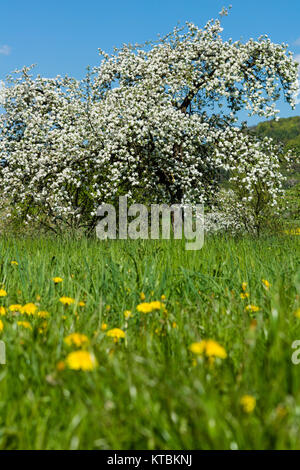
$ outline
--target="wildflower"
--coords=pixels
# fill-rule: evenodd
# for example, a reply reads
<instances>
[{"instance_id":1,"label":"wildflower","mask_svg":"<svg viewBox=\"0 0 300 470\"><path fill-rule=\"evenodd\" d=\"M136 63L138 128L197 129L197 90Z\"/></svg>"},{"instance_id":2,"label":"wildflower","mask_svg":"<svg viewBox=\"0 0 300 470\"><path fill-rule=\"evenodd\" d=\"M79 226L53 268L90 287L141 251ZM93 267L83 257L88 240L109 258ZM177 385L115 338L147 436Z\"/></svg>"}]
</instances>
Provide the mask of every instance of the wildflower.
<instances>
[{"instance_id":1,"label":"wildflower","mask_svg":"<svg viewBox=\"0 0 300 470\"><path fill-rule=\"evenodd\" d=\"M111 307L110 305L106 305L106 311L110 311Z\"/></svg>"},{"instance_id":2,"label":"wildflower","mask_svg":"<svg viewBox=\"0 0 300 470\"><path fill-rule=\"evenodd\" d=\"M152 312L153 309L151 303L144 302L140 304L137 307L137 311L139 311L141 313L147 313Z\"/></svg>"},{"instance_id":3,"label":"wildflower","mask_svg":"<svg viewBox=\"0 0 300 470\"><path fill-rule=\"evenodd\" d=\"M63 282L63 279L60 277L53 277L52 279L55 284L57 284Z\"/></svg>"},{"instance_id":4,"label":"wildflower","mask_svg":"<svg viewBox=\"0 0 300 470\"><path fill-rule=\"evenodd\" d=\"M17 312L21 313L22 311L22 305L18 304L14 304L9 306L9 310L12 312Z\"/></svg>"},{"instance_id":5,"label":"wildflower","mask_svg":"<svg viewBox=\"0 0 300 470\"><path fill-rule=\"evenodd\" d=\"M64 370L66 366L64 361L59 361L56 366L56 368L59 372Z\"/></svg>"},{"instance_id":6,"label":"wildflower","mask_svg":"<svg viewBox=\"0 0 300 470\"><path fill-rule=\"evenodd\" d=\"M242 289L245 293L248 284L245 282L243 282L242 285Z\"/></svg>"},{"instance_id":7,"label":"wildflower","mask_svg":"<svg viewBox=\"0 0 300 470\"><path fill-rule=\"evenodd\" d=\"M269 289L271 285L266 279L262 279L262 282L267 290Z\"/></svg>"},{"instance_id":8,"label":"wildflower","mask_svg":"<svg viewBox=\"0 0 300 470\"><path fill-rule=\"evenodd\" d=\"M102 331L105 331L107 328L107 324L106 323L102 323L101 328Z\"/></svg>"},{"instance_id":9,"label":"wildflower","mask_svg":"<svg viewBox=\"0 0 300 470\"><path fill-rule=\"evenodd\" d=\"M159 310L165 305L162 302L158 301L152 301L151 303L150 301L150 305L152 309L153 310Z\"/></svg>"},{"instance_id":10,"label":"wildflower","mask_svg":"<svg viewBox=\"0 0 300 470\"><path fill-rule=\"evenodd\" d=\"M36 305L32 303L28 303L21 307L21 312L19 312L24 314L24 313L28 315L34 315L38 309Z\"/></svg>"},{"instance_id":11,"label":"wildflower","mask_svg":"<svg viewBox=\"0 0 300 470\"><path fill-rule=\"evenodd\" d=\"M3 289L0 289L0 297L4 297L7 296L7 292Z\"/></svg>"},{"instance_id":12,"label":"wildflower","mask_svg":"<svg viewBox=\"0 0 300 470\"><path fill-rule=\"evenodd\" d=\"M166 298L166 297L163 293L163 295L161 295L161 299L163 302Z\"/></svg>"},{"instance_id":13,"label":"wildflower","mask_svg":"<svg viewBox=\"0 0 300 470\"><path fill-rule=\"evenodd\" d=\"M240 402L244 412L249 414L253 412L255 408L256 404L256 400L253 396L249 395L245 395L241 397Z\"/></svg>"},{"instance_id":14,"label":"wildflower","mask_svg":"<svg viewBox=\"0 0 300 470\"><path fill-rule=\"evenodd\" d=\"M32 329L32 327L30 323L26 321L18 321L17 324L19 326L21 326L27 329L33 330Z\"/></svg>"},{"instance_id":15,"label":"wildflower","mask_svg":"<svg viewBox=\"0 0 300 470\"><path fill-rule=\"evenodd\" d=\"M226 350L219 344L216 341L208 339L210 340L203 340L199 342L192 343L189 348L191 352L192 352L197 355L204 355L208 357L217 357L223 359L225 359L227 356Z\"/></svg>"},{"instance_id":16,"label":"wildflower","mask_svg":"<svg viewBox=\"0 0 300 470\"><path fill-rule=\"evenodd\" d=\"M0 316L4 316L6 314L6 310L5 307L1 306L0 307Z\"/></svg>"},{"instance_id":17,"label":"wildflower","mask_svg":"<svg viewBox=\"0 0 300 470\"><path fill-rule=\"evenodd\" d=\"M66 296L64 296L59 299L59 301L64 305L70 305L74 303L75 301L74 299Z\"/></svg>"},{"instance_id":18,"label":"wildflower","mask_svg":"<svg viewBox=\"0 0 300 470\"><path fill-rule=\"evenodd\" d=\"M69 335L64 339L64 340L67 345L70 346L81 347L88 344L89 342L89 340L87 336L83 334L79 333L73 333Z\"/></svg>"},{"instance_id":19,"label":"wildflower","mask_svg":"<svg viewBox=\"0 0 300 470\"><path fill-rule=\"evenodd\" d=\"M146 299L144 298L146 298L144 293L142 291L140 294L140 300L142 300L142 301Z\"/></svg>"},{"instance_id":20,"label":"wildflower","mask_svg":"<svg viewBox=\"0 0 300 470\"><path fill-rule=\"evenodd\" d=\"M49 312L45 311L38 311L37 315L39 318L43 318L44 319L49 317Z\"/></svg>"},{"instance_id":21,"label":"wildflower","mask_svg":"<svg viewBox=\"0 0 300 470\"><path fill-rule=\"evenodd\" d=\"M177 328L177 324L178 323L174 322L173 321L172 326L174 329Z\"/></svg>"},{"instance_id":22,"label":"wildflower","mask_svg":"<svg viewBox=\"0 0 300 470\"><path fill-rule=\"evenodd\" d=\"M127 321L131 316L132 318L132 312L129 310L125 310L124 312L124 316Z\"/></svg>"},{"instance_id":23,"label":"wildflower","mask_svg":"<svg viewBox=\"0 0 300 470\"><path fill-rule=\"evenodd\" d=\"M255 312L259 311L260 308L258 306L252 305L248 305L247 307L246 305L246 310L250 312Z\"/></svg>"},{"instance_id":24,"label":"wildflower","mask_svg":"<svg viewBox=\"0 0 300 470\"><path fill-rule=\"evenodd\" d=\"M244 292L240 294L241 299L244 299L249 297L249 293L245 292Z\"/></svg>"},{"instance_id":25,"label":"wildflower","mask_svg":"<svg viewBox=\"0 0 300 470\"><path fill-rule=\"evenodd\" d=\"M289 235L300 235L300 227L297 228L289 230L284 230L284 234L285 233Z\"/></svg>"},{"instance_id":26,"label":"wildflower","mask_svg":"<svg viewBox=\"0 0 300 470\"><path fill-rule=\"evenodd\" d=\"M294 315L298 318L300 318L300 308L298 308L294 313Z\"/></svg>"},{"instance_id":27,"label":"wildflower","mask_svg":"<svg viewBox=\"0 0 300 470\"><path fill-rule=\"evenodd\" d=\"M18 262L16 261L11 261L11 265L15 265L18 266Z\"/></svg>"},{"instance_id":28,"label":"wildflower","mask_svg":"<svg viewBox=\"0 0 300 470\"><path fill-rule=\"evenodd\" d=\"M118 328L113 328L115 329L112 329L107 332L107 336L112 337L116 343L122 338L125 338L125 332L122 330Z\"/></svg>"},{"instance_id":29,"label":"wildflower","mask_svg":"<svg viewBox=\"0 0 300 470\"><path fill-rule=\"evenodd\" d=\"M38 329L38 333L40 334L44 334L46 332L48 325L47 321L44 321Z\"/></svg>"},{"instance_id":30,"label":"wildflower","mask_svg":"<svg viewBox=\"0 0 300 470\"><path fill-rule=\"evenodd\" d=\"M4 325L2 320L0 320L0 332L2 332L4 328Z\"/></svg>"},{"instance_id":31,"label":"wildflower","mask_svg":"<svg viewBox=\"0 0 300 470\"><path fill-rule=\"evenodd\" d=\"M85 306L85 302L81 301L80 300L78 304L80 307L84 307Z\"/></svg>"},{"instance_id":32,"label":"wildflower","mask_svg":"<svg viewBox=\"0 0 300 470\"><path fill-rule=\"evenodd\" d=\"M97 362L94 356L90 352L83 350L80 350L72 352L67 356L66 360L66 364L70 369L75 370L91 371L92 370L97 366Z\"/></svg>"}]
</instances>

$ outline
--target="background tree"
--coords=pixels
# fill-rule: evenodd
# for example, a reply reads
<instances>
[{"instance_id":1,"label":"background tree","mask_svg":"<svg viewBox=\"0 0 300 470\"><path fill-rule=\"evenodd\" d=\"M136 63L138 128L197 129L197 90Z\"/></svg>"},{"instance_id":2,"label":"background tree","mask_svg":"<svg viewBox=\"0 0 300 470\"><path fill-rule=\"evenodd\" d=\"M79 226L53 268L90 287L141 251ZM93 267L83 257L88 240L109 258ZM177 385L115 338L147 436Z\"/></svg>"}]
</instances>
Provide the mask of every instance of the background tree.
<instances>
[{"instance_id":1,"label":"background tree","mask_svg":"<svg viewBox=\"0 0 300 470\"><path fill-rule=\"evenodd\" d=\"M287 45L274 45L266 35L246 43L222 40L220 20L212 20L202 29L188 22L185 28L176 28L168 35L158 41L136 46L126 45L109 55L101 51L102 59L100 66L93 69L82 82L69 78L46 79L41 77L32 78L27 68L6 87L4 107L6 112L1 117L0 151L9 164L1 170L0 188L5 199L13 202L11 215L38 219L54 228L63 222L71 226L92 228L95 222L96 207L102 202L115 202L119 195L126 195L130 200L139 202L194 203L204 202L207 206L214 203L222 174L226 172L235 178L244 157L252 189L261 175L271 181L277 166L277 156L273 146L266 156L257 138L246 136L244 130L237 127L237 113L244 108L251 114L267 117L276 115L275 103L282 91L284 98L293 108L297 85L297 65L287 51ZM274 203L278 195L275 185L270 185L270 204ZM253 146L258 157L248 159L245 150ZM13 138L18 121L22 124L21 138ZM264 168L264 172L250 171L251 165L258 167L261 162Z\"/></svg>"}]
</instances>

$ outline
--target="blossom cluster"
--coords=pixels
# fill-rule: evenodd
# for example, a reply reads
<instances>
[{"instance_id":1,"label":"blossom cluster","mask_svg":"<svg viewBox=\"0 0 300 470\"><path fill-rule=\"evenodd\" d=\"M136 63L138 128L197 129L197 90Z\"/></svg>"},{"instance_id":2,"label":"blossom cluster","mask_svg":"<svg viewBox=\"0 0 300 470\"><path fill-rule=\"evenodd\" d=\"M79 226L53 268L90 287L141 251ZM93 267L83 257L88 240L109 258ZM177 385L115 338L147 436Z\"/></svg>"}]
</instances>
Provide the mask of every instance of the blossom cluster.
<instances>
[{"instance_id":1,"label":"blossom cluster","mask_svg":"<svg viewBox=\"0 0 300 470\"><path fill-rule=\"evenodd\" d=\"M275 103L281 92L288 103L294 108L297 91L297 65L285 45L274 44L266 35L245 43L222 40L220 20L210 20L202 30L190 22L183 28L176 28L167 36L141 46L125 45L110 55L100 51L102 58L100 65L89 71L82 81L67 77L46 78L32 75L30 66L9 77L0 94L5 111L0 117L0 187L3 205L11 204L7 217L21 217L28 222L33 219L54 227L64 223L73 227L94 227L96 222L96 210L100 203L113 203L120 194L135 202L170 203L212 203L216 195L219 172L224 171L245 188L247 201L252 199L258 183L264 179L266 191L270 194L270 204L276 204L276 195L280 189L279 162L275 146L269 141L261 142L248 135L237 126L238 112L246 108L250 116L254 114L267 118L276 115Z\"/></svg>"}]
</instances>

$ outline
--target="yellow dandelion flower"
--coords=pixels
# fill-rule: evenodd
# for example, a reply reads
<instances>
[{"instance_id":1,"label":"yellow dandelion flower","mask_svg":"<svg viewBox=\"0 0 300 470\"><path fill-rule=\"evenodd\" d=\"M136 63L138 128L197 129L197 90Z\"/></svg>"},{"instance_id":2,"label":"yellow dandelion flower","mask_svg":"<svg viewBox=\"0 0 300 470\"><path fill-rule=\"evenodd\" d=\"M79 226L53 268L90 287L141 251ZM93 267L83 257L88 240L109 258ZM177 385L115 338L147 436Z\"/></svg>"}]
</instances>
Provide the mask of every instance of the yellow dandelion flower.
<instances>
[{"instance_id":1,"label":"yellow dandelion flower","mask_svg":"<svg viewBox=\"0 0 300 470\"><path fill-rule=\"evenodd\" d=\"M25 328L25 329L29 329L32 330L32 327L30 323L26 321L18 321L17 324L19 326L21 326Z\"/></svg>"},{"instance_id":2,"label":"yellow dandelion flower","mask_svg":"<svg viewBox=\"0 0 300 470\"><path fill-rule=\"evenodd\" d=\"M144 302L140 304L137 307L137 311L141 313L147 313L152 312L153 309L151 303Z\"/></svg>"},{"instance_id":3,"label":"yellow dandelion flower","mask_svg":"<svg viewBox=\"0 0 300 470\"><path fill-rule=\"evenodd\" d=\"M22 306L21 311L21 313L29 315L34 315L37 311L38 310L37 306L33 303L29 303Z\"/></svg>"},{"instance_id":4,"label":"yellow dandelion flower","mask_svg":"<svg viewBox=\"0 0 300 470\"><path fill-rule=\"evenodd\" d=\"M126 320L130 318L131 316L132 318L132 312L129 310L125 310L124 312L124 316Z\"/></svg>"},{"instance_id":5,"label":"yellow dandelion flower","mask_svg":"<svg viewBox=\"0 0 300 470\"><path fill-rule=\"evenodd\" d=\"M108 336L113 338L115 342L118 342L120 338L125 338L125 332L122 330L118 328L116 328L109 330L106 334Z\"/></svg>"},{"instance_id":6,"label":"yellow dandelion flower","mask_svg":"<svg viewBox=\"0 0 300 470\"><path fill-rule=\"evenodd\" d=\"M166 297L163 293L163 295L161 295L161 299L163 302L166 298Z\"/></svg>"},{"instance_id":7,"label":"yellow dandelion flower","mask_svg":"<svg viewBox=\"0 0 300 470\"><path fill-rule=\"evenodd\" d=\"M94 356L94 355L87 351L83 350L79 350L77 351L72 352L67 356L66 360L66 364L70 369L75 370L91 371L92 370L97 366L97 362Z\"/></svg>"},{"instance_id":8,"label":"yellow dandelion flower","mask_svg":"<svg viewBox=\"0 0 300 470\"><path fill-rule=\"evenodd\" d=\"M39 318L43 318L44 319L49 317L49 312L45 311L38 311L37 315Z\"/></svg>"},{"instance_id":9,"label":"yellow dandelion flower","mask_svg":"<svg viewBox=\"0 0 300 470\"><path fill-rule=\"evenodd\" d=\"M285 233L289 235L300 235L300 228L297 228L289 230L284 230L284 234Z\"/></svg>"},{"instance_id":10,"label":"yellow dandelion flower","mask_svg":"<svg viewBox=\"0 0 300 470\"><path fill-rule=\"evenodd\" d=\"M86 346L89 342L89 340L87 336L83 334L79 333L73 333L69 335L64 339L64 340L67 345L70 346L81 347L85 345Z\"/></svg>"},{"instance_id":11,"label":"yellow dandelion flower","mask_svg":"<svg viewBox=\"0 0 300 470\"><path fill-rule=\"evenodd\" d=\"M59 301L64 305L70 305L74 303L75 301L74 299L66 296L64 296L59 299Z\"/></svg>"},{"instance_id":12,"label":"yellow dandelion flower","mask_svg":"<svg viewBox=\"0 0 300 470\"><path fill-rule=\"evenodd\" d=\"M271 285L268 280L264 279L262 279L262 282L267 290L269 289Z\"/></svg>"},{"instance_id":13,"label":"yellow dandelion flower","mask_svg":"<svg viewBox=\"0 0 300 470\"><path fill-rule=\"evenodd\" d=\"M60 277L53 277L52 279L55 284L57 284L63 282L63 279Z\"/></svg>"},{"instance_id":14,"label":"yellow dandelion flower","mask_svg":"<svg viewBox=\"0 0 300 470\"><path fill-rule=\"evenodd\" d=\"M257 312L261 309L257 306L253 305L249 304L251 305L246 306L246 311L253 312Z\"/></svg>"},{"instance_id":15,"label":"yellow dandelion flower","mask_svg":"<svg viewBox=\"0 0 300 470\"><path fill-rule=\"evenodd\" d=\"M40 334L44 334L46 332L48 325L47 321L44 321L38 329L38 333Z\"/></svg>"},{"instance_id":16,"label":"yellow dandelion flower","mask_svg":"<svg viewBox=\"0 0 300 470\"><path fill-rule=\"evenodd\" d=\"M146 298L144 293L142 291L140 294L140 300L142 300L142 301L146 299L144 298Z\"/></svg>"},{"instance_id":17,"label":"yellow dandelion flower","mask_svg":"<svg viewBox=\"0 0 300 470\"><path fill-rule=\"evenodd\" d=\"M218 357L224 359L227 357L227 354L224 348L215 341L213 340L207 340L206 343L206 350L205 352L206 356L211 357Z\"/></svg>"},{"instance_id":18,"label":"yellow dandelion flower","mask_svg":"<svg viewBox=\"0 0 300 470\"><path fill-rule=\"evenodd\" d=\"M18 266L18 262L16 261L11 261L11 265L15 265Z\"/></svg>"},{"instance_id":19,"label":"yellow dandelion flower","mask_svg":"<svg viewBox=\"0 0 300 470\"><path fill-rule=\"evenodd\" d=\"M227 356L226 350L220 344L213 340L208 339L210 340L203 340L199 342L193 343L189 346L190 351L197 355L204 355L208 357L217 357L223 359L225 359Z\"/></svg>"},{"instance_id":20,"label":"yellow dandelion flower","mask_svg":"<svg viewBox=\"0 0 300 470\"><path fill-rule=\"evenodd\" d=\"M177 328L177 324L178 323L174 322L173 321L172 326L174 329Z\"/></svg>"},{"instance_id":21,"label":"yellow dandelion flower","mask_svg":"<svg viewBox=\"0 0 300 470\"><path fill-rule=\"evenodd\" d=\"M2 332L4 328L4 325L2 320L0 320L0 332Z\"/></svg>"},{"instance_id":22,"label":"yellow dandelion flower","mask_svg":"<svg viewBox=\"0 0 300 470\"><path fill-rule=\"evenodd\" d=\"M108 325L106 323L102 323L101 327L101 331L105 331L106 330Z\"/></svg>"},{"instance_id":23,"label":"yellow dandelion flower","mask_svg":"<svg viewBox=\"0 0 300 470\"><path fill-rule=\"evenodd\" d=\"M78 305L81 307L84 307L85 306L85 302L83 301L79 301Z\"/></svg>"},{"instance_id":24,"label":"yellow dandelion flower","mask_svg":"<svg viewBox=\"0 0 300 470\"><path fill-rule=\"evenodd\" d=\"M244 292L240 294L241 299L245 299L249 297L249 293L245 292Z\"/></svg>"},{"instance_id":25,"label":"yellow dandelion flower","mask_svg":"<svg viewBox=\"0 0 300 470\"><path fill-rule=\"evenodd\" d=\"M14 304L9 306L9 310L12 312L17 312L21 313L22 311L22 305L18 304Z\"/></svg>"},{"instance_id":26,"label":"yellow dandelion flower","mask_svg":"<svg viewBox=\"0 0 300 470\"><path fill-rule=\"evenodd\" d=\"M242 285L242 289L245 293L248 284L245 282L243 282Z\"/></svg>"},{"instance_id":27,"label":"yellow dandelion flower","mask_svg":"<svg viewBox=\"0 0 300 470\"><path fill-rule=\"evenodd\" d=\"M197 355L201 355L205 352L206 342L207 341L199 341L201 342L196 342L192 343L189 347L189 350L193 353Z\"/></svg>"},{"instance_id":28,"label":"yellow dandelion flower","mask_svg":"<svg viewBox=\"0 0 300 470\"><path fill-rule=\"evenodd\" d=\"M245 395L241 397L240 402L244 412L249 414L253 412L255 408L256 404L256 400L253 396L249 395Z\"/></svg>"},{"instance_id":29,"label":"yellow dandelion flower","mask_svg":"<svg viewBox=\"0 0 300 470\"><path fill-rule=\"evenodd\" d=\"M1 306L0 307L0 316L2 316L6 315L6 311L5 307Z\"/></svg>"},{"instance_id":30,"label":"yellow dandelion flower","mask_svg":"<svg viewBox=\"0 0 300 470\"><path fill-rule=\"evenodd\" d=\"M195 367L197 366L197 361L194 357L192 360L192 366Z\"/></svg>"},{"instance_id":31,"label":"yellow dandelion flower","mask_svg":"<svg viewBox=\"0 0 300 470\"><path fill-rule=\"evenodd\" d=\"M7 292L3 289L0 289L0 297L4 297L7 296Z\"/></svg>"},{"instance_id":32,"label":"yellow dandelion flower","mask_svg":"<svg viewBox=\"0 0 300 470\"><path fill-rule=\"evenodd\" d=\"M64 361L59 361L56 366L57 371L59 371L59 372L64 370L66 366L66 365Z\"/></svg>"},{"instance_id":33,"label":"yellow dandelion flower","mask_svg":"<svg viewBox=\"0 0 300 470\"><path fill-rule=\"evenodd\" d=\"M163 306L164 308L164 304L162 302L158 301L152 301L151 303L150 301L150 305L153 311L154 310L160 310Z\"/></svg>"},{"instance_id":34,"label":"yellow dandelion flower","mask_svg":"<svg viewBox=\"0 0 300 470\"><path fill-rule=\"evenodd\" d=\"M298 318L300 318L300 308L298 308L294 313L294 315Z\"/></svg>"}]
</instances>

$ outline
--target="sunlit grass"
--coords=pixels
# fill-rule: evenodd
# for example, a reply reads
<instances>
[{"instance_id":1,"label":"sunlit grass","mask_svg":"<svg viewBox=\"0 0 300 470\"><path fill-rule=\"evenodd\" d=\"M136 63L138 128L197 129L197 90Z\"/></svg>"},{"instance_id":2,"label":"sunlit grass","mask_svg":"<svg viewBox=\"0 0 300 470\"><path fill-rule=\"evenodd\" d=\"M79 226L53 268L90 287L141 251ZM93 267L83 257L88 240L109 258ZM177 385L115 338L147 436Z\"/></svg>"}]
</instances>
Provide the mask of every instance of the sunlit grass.
<instances>
[{"instance_id":1,"label":"sunlit grass","mask_svg":"<svg viewBox=\"0 0 300 470\"><path fill-rule=\"evenodd\" d=\"M28 240L4 238L0 241L0 286L7 294L0 298L3 328L0 338L6 342L7 364L0 366L0 448L17 449L91 449L140 449L299 448L300 418L300 367L291 362L292 342L300 337L300 319L294 314L300 307L300 262L299 237L282 236L257 240L214 237L207 239L201 251L186 252L182 241L119 241L103 242L85 239L80 240L47 238ZM146 313L137 305L159 301ZM192 343L202 344L192 349ZM200 342L213 339L214 343ZM74 355L75 350L85 353Z\"/></svg>"}]
</instances>

